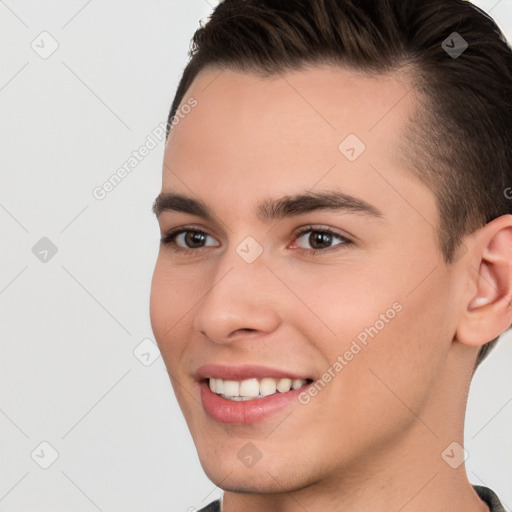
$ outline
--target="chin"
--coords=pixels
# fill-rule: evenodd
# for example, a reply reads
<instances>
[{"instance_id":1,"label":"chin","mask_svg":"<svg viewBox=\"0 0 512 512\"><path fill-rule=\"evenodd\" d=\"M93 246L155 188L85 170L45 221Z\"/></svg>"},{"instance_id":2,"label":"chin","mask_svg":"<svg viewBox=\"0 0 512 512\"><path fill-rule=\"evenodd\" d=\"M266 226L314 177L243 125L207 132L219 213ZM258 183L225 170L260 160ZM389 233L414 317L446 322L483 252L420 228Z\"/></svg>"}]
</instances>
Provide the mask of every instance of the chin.
<instances>
[{"instance_id":1,"label":"chin","mask_svg":"<svg viewBox=\"0 0 512 512\"><path fill-rule=\"evenodd\" d=\"M208 472L203 466L208 479L217 486L225 491L237 493L260 494L272 494L276 493L289 492L303 486L299 485L290 485L288 481L288 476L281 474L279 478L271 472L267 472L264 467L257 469L254 467L240 472L239 468L234 467L226 471L215 468Z\"/></svg>"}]
</instances>

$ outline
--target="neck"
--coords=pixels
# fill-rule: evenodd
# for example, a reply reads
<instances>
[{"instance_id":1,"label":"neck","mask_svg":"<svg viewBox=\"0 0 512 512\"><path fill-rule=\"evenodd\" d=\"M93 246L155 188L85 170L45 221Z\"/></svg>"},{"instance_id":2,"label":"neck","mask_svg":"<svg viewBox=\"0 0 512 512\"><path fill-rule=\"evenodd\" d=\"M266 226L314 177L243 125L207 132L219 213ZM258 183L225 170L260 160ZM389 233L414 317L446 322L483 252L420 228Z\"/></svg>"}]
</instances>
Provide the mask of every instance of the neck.
<instances>
[{"instance_id":1,"label":"neck","mask_svg":"<svg viewBox=\"0 0 512 512\"><path fill-rule=\"evenodd\" d=\"M449 466L440 455L449 444L443 436L443 440L419 445L411 439L401 445L403 449L398 450L394 447L389 447L387 455L383 453L350 471L341 471L327 479L319 480L299 489L287 489L283 486L283 492L267 493L241 493L225 491L223 501L223 512L255 512L263 510L270 512L295 512L300 509L310 512L323 512L327 510L335 512L360 512L364 510L377 510L381 512L430 512L434 510L441 512L488 512L488 507L478 496L467 479L464 464L455 469ZM445 458L449 459L452 454L450 450L445 453ZM452 458L459 457L456 446Z\"/></svg>"}]
</instances>

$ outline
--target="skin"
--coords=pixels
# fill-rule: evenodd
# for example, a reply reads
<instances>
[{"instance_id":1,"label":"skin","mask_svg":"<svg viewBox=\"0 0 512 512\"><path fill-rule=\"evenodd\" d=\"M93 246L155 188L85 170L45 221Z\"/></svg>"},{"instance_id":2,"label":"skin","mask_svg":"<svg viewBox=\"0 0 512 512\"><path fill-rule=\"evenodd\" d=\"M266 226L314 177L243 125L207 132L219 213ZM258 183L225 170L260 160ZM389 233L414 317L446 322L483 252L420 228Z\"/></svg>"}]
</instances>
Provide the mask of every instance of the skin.
<instances>
[{"instance_id":1,"label":"skin","mask_svg":"<svg viewBox=\"0 0 512 512\"><path fill-rule=\"evenodd\" d=\"M204 469L209 478L224 490L224 512L247 511L424 511L487 511L467 480L463 463L454 470L440 456L451 442L463 443L463 424L467 394L479 347L510 326L512 222L509 216L501 217L466 238L454 265L444 263L434 228L439 222L434 193L410 174L398 144L417 103L405 74L370 76L339 68L314 67L267 78L255 74L213 69L201 71L184 99L195 98L198 105L172 129L165 152L162 190L201 199L215 213L213 220L167 209L157 215L162 235L179 226L191 226L208 234L208 245L189 254L176 253L172 245L161 245L152 283L151 316L153 330ZM209 362L234 365L248 363L277 367L318 379L345 352L362 329L371 326L397 301L403 308L306 406L297 402L263 421L248 425L228 425L215 422L203 409L194 370ZM361 199L381 211L382 217L343 211L319 211L269 221L258 217L257 206L263 201L303 193L338 190ZM333 238L331 247L312 253L307 234L297 239L297 229L311 225L318 231L329 227L353 242ZM337 148L351 132L364 142L366 150L352 163ZM235 250L248 235L254 238L264 250L253 263L246 263ZM253 467L246 467L236 455L249 440L263 456Z\"/></svg>"}]
</instances>

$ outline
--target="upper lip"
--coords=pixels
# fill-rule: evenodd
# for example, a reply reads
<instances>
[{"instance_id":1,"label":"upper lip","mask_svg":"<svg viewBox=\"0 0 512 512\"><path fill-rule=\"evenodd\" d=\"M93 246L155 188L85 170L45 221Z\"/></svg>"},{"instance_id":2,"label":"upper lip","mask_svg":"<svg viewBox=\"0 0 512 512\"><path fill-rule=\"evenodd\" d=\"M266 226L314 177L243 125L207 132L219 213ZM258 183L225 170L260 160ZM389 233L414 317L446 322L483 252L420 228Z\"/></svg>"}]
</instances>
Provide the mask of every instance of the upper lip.
<instances>
[{"instance_id":1,"label":"upper lip","mask_svg":"<svg viewBox=\"0 0 512 512\"><path fill-rule=\"evenodd\" d=\"M197 369L195 373L195 378L200 381L209 378L216 378L226 380L244 380L252 378L263 378L268 377L310 380L310 378L291 371L284 370L266 366L245 364L243 365L226 365L210 363L202 366Z\"/></svg>"}]
</instances>

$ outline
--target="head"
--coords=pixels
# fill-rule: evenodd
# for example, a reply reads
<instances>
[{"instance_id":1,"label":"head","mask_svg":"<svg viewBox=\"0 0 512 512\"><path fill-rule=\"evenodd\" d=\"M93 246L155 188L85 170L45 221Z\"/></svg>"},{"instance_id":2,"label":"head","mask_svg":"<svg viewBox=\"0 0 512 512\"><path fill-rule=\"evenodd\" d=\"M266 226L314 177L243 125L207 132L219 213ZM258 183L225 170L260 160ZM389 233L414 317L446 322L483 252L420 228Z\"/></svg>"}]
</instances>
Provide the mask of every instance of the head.
<instances>
[{"instance_id":1,"label":"head","mask_svg":"<svg viewBox=\"0 0 512 512\"><path fill-rule=\"evenodd\" d=\"M259 448L267 472L250 471L252 487L275 492L284 481L290 488L312 482L333 471L341 473L379 453L389 451L406 432L426 433L403 404L434 422L442 410L448 414L455 399L463 400L472 373L511 321L510 248L512 244L512 53L491 18L464 0L447 1L224 0L194 37L191 59L184 72L171 108L162 192L179 196L162 196L155 204L164 238L174 244L161 246L153 282L151 312L153 328L204 468L212 479L227 475L232 466L210 462L231 452L234 457L248 440ZM196 369L211 361L228 365L244 363L281 366L319 384L285 420L223 425L210 418L202 408ZM307 444L304 454L295 454L290 434L299 430ZM290 468L301 458L310 461L313 476L298 474ZM241 489L248 476L233 477L232 487ZM319 414L329 415L325 425L314 425ZM343 439L332 443L332 433L341 431ZM284 474L278 484L267 475ZM193 103L184 116L179 110ZM447 398L445 387L455 390Z\"/></svg>"}]
</instances>

